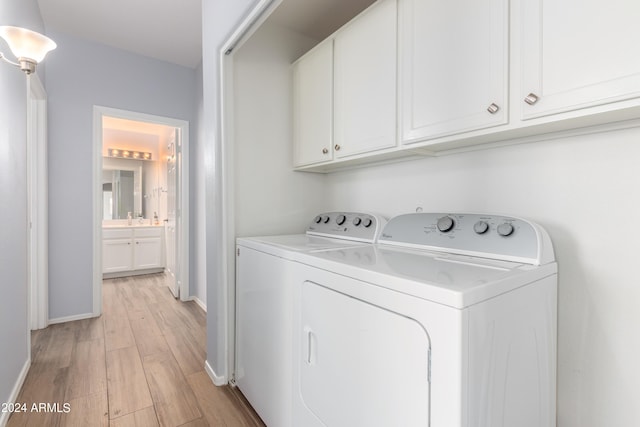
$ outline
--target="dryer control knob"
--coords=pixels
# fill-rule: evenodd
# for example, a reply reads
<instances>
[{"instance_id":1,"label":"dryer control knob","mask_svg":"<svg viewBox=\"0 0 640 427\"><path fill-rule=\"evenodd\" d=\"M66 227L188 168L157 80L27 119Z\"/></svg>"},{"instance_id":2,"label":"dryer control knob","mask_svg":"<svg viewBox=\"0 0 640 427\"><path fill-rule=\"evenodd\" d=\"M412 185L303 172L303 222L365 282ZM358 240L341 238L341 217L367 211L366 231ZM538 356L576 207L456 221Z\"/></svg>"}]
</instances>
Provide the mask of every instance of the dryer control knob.
<instances>
[{"instance_id":1,"label":"dryer control knob","mask_svg":"<svg viewBox=\"0 0 640 427\"><path fill-rule=\"evenodd\" d=\"M330 221L330 217L328 216L324 216L322 220L324 224L325 223L328 223Z\"/></svg>"},{"instance_id":2,"label":"dryer control knob","mask_svg":"<svg viewBox=\"0 0 640 427\"><path fill-rule=\"evenodd\" d=\"M484 221L479 221L474 224L474 229L475 233L479 234L483 234L487 232L489 228L488 222Z\"/></svg>"},{"instance_id":3,"label":"dryer control knob","mask_svg":"<svg viewBox=\"0 0 640 427\"><path fill-rule=\"evenodd\" d=\"M454 226L454 221L451 217L447 216L443 217L441 217L437 222L437 229L442 232L447 232L451 230Z\"/></svg>"},{"instance_id":4,"label":"dryer control knob","mask_svg":"<svg viewBox=\"0 0 640 427\"><path fill-rule=\"evenodd\" d=\"M372 219L368 218L364 220L364 224L363 224L365 228L366 228L370 227L373 223Z\"/></svg>"},{"instance_id":5,"label":"dryer control knob","mask_svg":"<svg viewBox=\"0 0 640 427\"><path fill-rule=\"evenodd\" d=\"M359 217L355 217L353 220L353 225L357 227L358 226L362 223L362 219Z\"/></svg>"},{"instance_id":6,"label":"dryer control knob","mask_svg":"<svg viewBox=\"0 0 640 427\"><path fill-rule=\"evenodd\" d=\"M318 215L318 216L315 217L314 220L315 223L318 224L322 221L322 217Z\"/></svg>"},{"instance_id":7,"label":"dryer control knob","mask_svg":"<svg viewBox=\"0 0 640 427\"><path fill-rule=\"evenodd\" d=\"M497 227L497 231L500 236L506 237L512 234L514 231L513 225L510 223L502 223Z\"/></svg>"},{"instance_id":8,"label":"dryer control knob","mask_svg":"<svg viewBox=\"0 0 640 427\"><path fill-rule=\"evenodd\" d=\"M346 219L345 215L341 215L343 214L339 215L338 216L336 219L336 223L339 225L343 225L345 223Z\"/></svg>"}]
</instances>

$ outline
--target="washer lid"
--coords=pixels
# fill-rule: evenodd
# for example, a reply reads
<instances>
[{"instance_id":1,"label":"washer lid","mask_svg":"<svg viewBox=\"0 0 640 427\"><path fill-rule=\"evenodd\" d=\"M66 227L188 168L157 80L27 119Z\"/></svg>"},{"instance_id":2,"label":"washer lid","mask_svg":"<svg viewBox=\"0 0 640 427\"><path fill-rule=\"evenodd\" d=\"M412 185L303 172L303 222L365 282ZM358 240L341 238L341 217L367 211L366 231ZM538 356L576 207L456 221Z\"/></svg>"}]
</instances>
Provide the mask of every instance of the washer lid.
<instances>
[{"instance_id":1,"label":"washer lid","mask_svg":"<svg viewBox=\"0 0 640 427\"><path fill-rule=\"evenodd\" d=\"M255 237L241 238L237 238L237 244L272 253L279 252L274 254L281 256L285 252L305 252L320 251L364 245L364 243L356 242L342 239L321 237L304 234L290 235L262 236Z\"/></svg>"},{"instance_id":2,"label":"washer lid","mask_svg":"<svg viewBox=\"0 0 640 427\"><path fill-rule=\"evenodd\" d=\"M461 309L509 291L555 273L557 264L551 263L538 267L527 264L453 254L449 254L381 245L367 246L345 248L313 253L300 254L299 260L305 264L378 286L434 302Z\"/></svg>"}]
</instances>

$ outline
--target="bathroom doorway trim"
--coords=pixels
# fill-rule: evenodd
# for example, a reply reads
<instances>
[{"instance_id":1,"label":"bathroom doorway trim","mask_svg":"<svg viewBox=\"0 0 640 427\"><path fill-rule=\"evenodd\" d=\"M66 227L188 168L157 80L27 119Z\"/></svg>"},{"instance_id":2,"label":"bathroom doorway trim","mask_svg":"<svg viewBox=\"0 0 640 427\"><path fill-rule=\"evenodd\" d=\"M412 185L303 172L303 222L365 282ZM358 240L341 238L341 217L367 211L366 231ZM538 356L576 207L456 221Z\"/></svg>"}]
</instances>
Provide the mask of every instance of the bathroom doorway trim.
<instances>
[{"instance_id":1,"label":"bathroom doorway trim","mask_svg":"<svg viewBox=\"0 0 640 427\"><path fill-rule=\"evenodd\" d=\"M179 296L182 301L189 301L189 125L188 121L136 112L100 106L94 106L93 115L93 127L94 131L93 140L93 209L94 215L93 238L93 316L99 316L102 312L102 217L101 176L102 168L103 116L160 124L180 129L180 139L176 148L182 153L179 157L181 164L178 165L178 183L177 188L180 195L176 223L178 230L176 257L179 266L176 276L179 286Z\"/></svg>"}]
</instances>

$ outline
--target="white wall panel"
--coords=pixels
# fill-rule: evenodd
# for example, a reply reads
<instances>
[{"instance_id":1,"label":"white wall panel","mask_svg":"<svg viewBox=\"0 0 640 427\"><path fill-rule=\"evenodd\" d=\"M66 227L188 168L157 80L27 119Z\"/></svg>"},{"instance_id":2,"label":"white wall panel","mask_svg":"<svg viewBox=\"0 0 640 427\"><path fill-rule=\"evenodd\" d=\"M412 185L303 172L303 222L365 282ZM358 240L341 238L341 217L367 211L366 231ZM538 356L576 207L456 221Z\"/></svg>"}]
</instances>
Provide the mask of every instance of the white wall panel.
<instances>
[{"instance_id":1,"label":"white wall panel","mask_svg":"<svg viewBox=\"0 0 640 427\"><path fill-rule=\"evenodd\" d=\"M234 63L235 171L235 216L237 236L300 233L311 219L321 210L325 200L323 175L300 173L292 171L292 133L291 129L292 107L291 63L318 41L286 29L265 25L236 54Z\"/></svg>"},{"instance_id":2,"label":"white wall panel","mask_svg":"<svg viewBox=\"0 0 640 427\"><path fill-rule=\"evenodd\" d=\"M597 427L605 425L632 425L640 419L640 408L636 403L636 386L640 381L640 337L637 326L640 322L638 274L636 270L640 251L640 201L638 160L640 156L640 128L588 135L400 163L333 174L328 177L328 207L334 209L366 209L390 216L413 211L419 206L426 211L494 212L522 216L540 223L551 235L559 264L558 425L565 427Z\"/></svg>"}]
</instances>

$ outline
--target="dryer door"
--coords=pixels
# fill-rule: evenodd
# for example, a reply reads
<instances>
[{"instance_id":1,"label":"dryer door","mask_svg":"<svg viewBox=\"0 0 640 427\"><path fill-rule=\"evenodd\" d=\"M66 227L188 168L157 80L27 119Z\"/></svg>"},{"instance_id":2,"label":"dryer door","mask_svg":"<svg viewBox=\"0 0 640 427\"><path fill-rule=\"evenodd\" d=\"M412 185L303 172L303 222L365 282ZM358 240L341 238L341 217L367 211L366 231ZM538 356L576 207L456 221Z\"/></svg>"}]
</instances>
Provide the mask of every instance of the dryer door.
<instances>
[{"instance_id":1,"label":"dryer door","mask_svg":"<svg viewBox=\"0 0 640 427\"><path fill-rule=\"evenodd\" d=\"M298 342L297 380L295 385L304 410L295 412L293 425L338 427L375 426L429 426L430 395L429 372L430 343L428 334L417 321L386 309L351 297L308 281L303 283L301 293L301 306Z\"/></svg>"}]
</instances>

